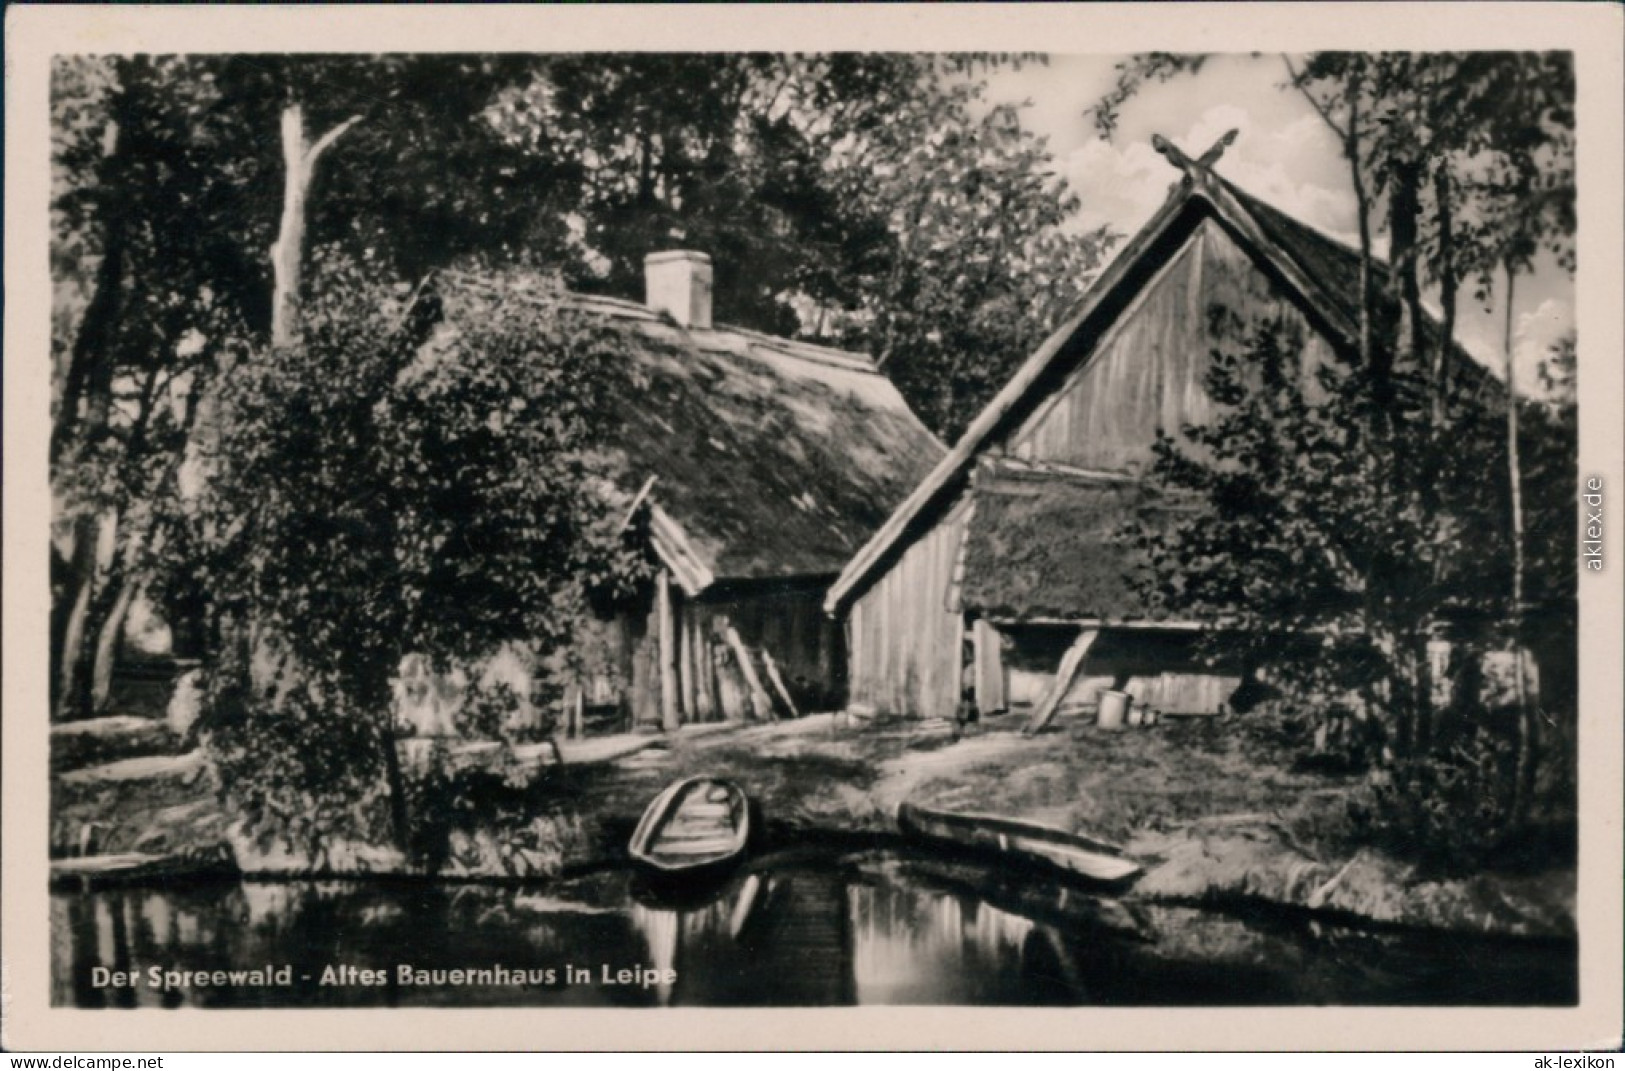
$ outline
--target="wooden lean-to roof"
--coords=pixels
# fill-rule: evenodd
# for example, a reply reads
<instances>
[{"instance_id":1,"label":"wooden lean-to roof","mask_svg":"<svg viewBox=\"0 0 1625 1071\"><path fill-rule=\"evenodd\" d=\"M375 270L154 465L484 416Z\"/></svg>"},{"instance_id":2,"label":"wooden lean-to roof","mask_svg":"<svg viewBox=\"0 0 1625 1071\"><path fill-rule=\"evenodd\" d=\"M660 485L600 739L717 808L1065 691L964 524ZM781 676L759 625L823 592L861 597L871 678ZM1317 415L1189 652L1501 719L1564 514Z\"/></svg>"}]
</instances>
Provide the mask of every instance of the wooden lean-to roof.
<instances>
[{"instance_id":1,"label":"wooden lean-to roof","mask_svg":"<svg viewBox=\"0 0 1625 1071\"><path fill-rule=\"evenodd\" d=\"M1353 353L1359 345L1359 253L1257 200L1216 175L1209 166L1216 153L1194 163L1159 138L1158 147L1184 172L1159 210L1118 252L1081 299L1075 311L1038 347L933 469L849 561L826 596L825 612L839 613L968 486L968 475L979 457L1056 388L1064 376L1089 361L1098 342L1139 291L1204 219L1216 222L1337 349ZM1386 289L1387 266L1373 259L1372 268L1380 294ZM1466 356L1459 357L1470 377L1488 379Z\"/></svg>"},{"instance_id":2,"label":"wooden lean-to roof","mask_svg":"<svg viewBox=\"0 0 1625 1071\"><path fill-rule=\"evenodd\" d=\"M615 400L606 446L620 460L629 494L639 493L655 550L686 594L695 595L716 583L833 576L942 457L946 448L928 431L869 357L721 325L711 329L684 328L642 305L617 299L555 292L514 279L453 273L437 281L448 326L456 327L458 287L507 287L513 300L561 300L574 310L615 320L635 339L631 393Z\"/></svg>"}]
</instances>

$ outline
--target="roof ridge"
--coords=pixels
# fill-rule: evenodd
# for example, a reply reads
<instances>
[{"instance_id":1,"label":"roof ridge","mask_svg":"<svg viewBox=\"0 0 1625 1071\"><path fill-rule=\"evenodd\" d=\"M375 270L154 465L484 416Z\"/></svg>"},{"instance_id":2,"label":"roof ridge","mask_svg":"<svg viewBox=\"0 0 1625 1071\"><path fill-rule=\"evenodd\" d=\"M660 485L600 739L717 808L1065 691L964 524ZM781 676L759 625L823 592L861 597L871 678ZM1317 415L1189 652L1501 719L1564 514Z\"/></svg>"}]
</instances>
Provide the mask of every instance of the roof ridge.
<instances>
[{"instance_id":1,"label":"roof ridge","mask_svg":"<svg viewBox=\"0 0 1625 1071\"><path fill-rule=\"evenodd\" d=\"M563 288L502 287L488 273L459 269L444 269L439 273L452 281L512 295L525 300L544 301L555 293L557 301L583 311L596 312L624 319L655 323L664 323L693 337L701 343L707 335L734 335L746 341L768 347L787 357L873 375L883 375L871 355L857 351L844 350L798 339L774 335L736 325L718 323L709 328L699 328L677 324L644 304L624 298Z\"/></svg>"},{"instance_id":2,"label":"roof ridge","mask_svg":"<svg viewBox=\"0 0 1625 1071\"><path fill-rule=\"evenodd\" d=\"M1340 251L1357 258L1363 255L1357 246L1319 227L1299 219L1251 193L1215 172L1215 177L1228 193L1237 198L1250 211L1260 209L1336 248ZM1372 251L1371 264L1387 272L1390 267L1386 259Z\"/></svg>"},{"instance_id":3,"label":"roof ridge","mask_svg":"<svg viewBox=\"0 0 1625 1071\"><path fill-rule=\"evenodd\" d=\"M879 375L880 370L871 356L862 352L837 349L806 341L767 334L756 330L728 324L715 324L712 330L734 334L781 350L785 355Z\"/></svg>"}]
</instances>

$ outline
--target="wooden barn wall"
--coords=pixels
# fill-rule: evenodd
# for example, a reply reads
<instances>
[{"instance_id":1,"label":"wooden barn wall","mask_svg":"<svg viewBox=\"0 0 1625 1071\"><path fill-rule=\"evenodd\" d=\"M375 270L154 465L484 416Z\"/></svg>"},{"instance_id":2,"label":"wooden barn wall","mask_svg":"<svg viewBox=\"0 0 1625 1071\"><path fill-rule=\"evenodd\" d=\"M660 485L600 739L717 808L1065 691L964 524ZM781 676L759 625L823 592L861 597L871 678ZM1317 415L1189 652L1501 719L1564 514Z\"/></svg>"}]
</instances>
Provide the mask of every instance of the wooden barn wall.
<instances>
[{"instance_id":1,"label":"wooden barn wall","mask_svg":"<svg viewBox=\"0 0 1625 1071\"><path fill-rule=\"evenodd\" d=\"M1213 411L1202 382L1216 338L1211 329L1209 311L1217 305L1249 319L1287 311L1301 323L1303 318L1217 223L1207 219L1192 232L1192 236L1103 337L1093 357L1008 438L1008 451L1017 456L1065 463L1092 469L1135 472L1143 469L1158 427L1174 433L1182 424L1207 422ZM1305 364L1324 359L1330 352L1321 336L1306 331Z\"/></svg>"},{"instance_id":2,"label":"wooden barn wall","mask_svg":"<svg viewBox=\"0 0 1625 1071\"><path fill-rule=\"evenodd\" d=\"M716 654L722 630L731 623L748 649L770 653L801 713L838 709L845 699L841 676L844 665L839 625L822 611L823 586L810 586L802 589L768 588L683 604L679 613L682 630L688 635L702 674L706 653L725 662L728 656Z\"/></svg>"},{"instance_id":3,"label":"wooden barn wall","mask_svg":"<svg viewBox=\"0 0 1625 1071\"><path fill-rule=\"evenodd\" d=\"M838 624L821 611L822 585L808 585L797 588L761 588L688 599L673 591L674 641L670 655L676 677L679 718L682 724L770 717L785 714L775 694L773 712L754 708L747 682L724 635L731 625L751 655L759 681L771 692L760 655L764 650L771 654L800 714L837 709L845 702L843 638ZM662 655L655 604L649 600L619 615L604 632L587 641L604 647L595 660L616 665L616 676L595 678L588 686L587 704L595 708L619 707L619 717L596 719L601 731L624 731L640 726L656 729L662 725Z\"/></svg>"},{"instance_id":4,"label":"wooden barn wall","mask_svg":"<svg viewBox=\"0 0 1625 1071\"><path fill-rule=\"evenodd\" d=\"M870 706L880 713L952 717L960 700L964 620L958 610L948 610L947 596L964 535L967 503L960 502L931 530L911 543L907 550L852 606L849 614L850 672L850 702Z\"/></svg>"},{"instance_id":5,"label":"wooden barn wall","mask_svg":"<svg viewBox=\"0 0 1625 1071\"><path fill-rule=\"evenodd\" d=\"M1135 697L1137 704L1173 714L1214 714L1224 708L1242 681L1238 666L1207 666L1197 653L1198 635L1188 631L1145 629L1103 631L1085 659L1059 707L1062 713L1096 709L1101 690L1114 687ZM1004 630L1012 641L1006 659L1010 680L1010 701L1012 708L1032 707L1051 686L1062 655L1079 634L1076 626L1006 626Z\"/></svg>"}]
</instances>

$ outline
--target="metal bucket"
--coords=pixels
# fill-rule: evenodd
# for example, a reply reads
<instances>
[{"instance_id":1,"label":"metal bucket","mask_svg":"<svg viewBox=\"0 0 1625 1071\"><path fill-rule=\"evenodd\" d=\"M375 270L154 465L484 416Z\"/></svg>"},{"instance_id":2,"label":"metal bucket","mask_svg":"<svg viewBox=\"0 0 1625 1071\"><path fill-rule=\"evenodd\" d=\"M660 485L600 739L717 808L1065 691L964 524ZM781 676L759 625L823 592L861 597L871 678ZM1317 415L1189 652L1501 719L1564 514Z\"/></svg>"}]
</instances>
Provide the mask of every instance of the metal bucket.
<instances>
[{"instance_id":1,"label":"metal bucket","mask_svg":"<svg viewBox=\"0 0 1625 1071\"><path fill-rule=\"evenodd\" d=\"M1102 728L1115 729L1122 727L1133 700L1128 693L1111 689L1103 689L1099 695L1097 714L1097 725Z\"/></svg>"}]
</instances>

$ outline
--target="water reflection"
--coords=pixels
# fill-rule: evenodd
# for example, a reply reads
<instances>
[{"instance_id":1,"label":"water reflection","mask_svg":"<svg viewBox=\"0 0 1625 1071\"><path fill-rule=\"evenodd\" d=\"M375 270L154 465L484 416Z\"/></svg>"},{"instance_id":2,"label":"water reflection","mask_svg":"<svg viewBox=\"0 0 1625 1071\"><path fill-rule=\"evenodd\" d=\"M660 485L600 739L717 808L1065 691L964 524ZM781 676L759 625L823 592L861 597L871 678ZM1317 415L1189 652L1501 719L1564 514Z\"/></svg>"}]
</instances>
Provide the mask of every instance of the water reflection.
<instances>
[{"instance_id":1,"label":"water reflection","mask_svg":"<svg viewBox=\"0 0 1625 1071\"><path fill-rule=\"evenodd\" d=\"M805 855L763 860L694 902L642 899L626 872L607 872L541 889L468 885L302 882L222 884L181 891L131 890L52 895L53 1001L78 1007L383 1005L570 1006L937 1004L1565 1004L1576 999L1574 946L1381 935L1320 925L1229 917L1189 908L1132 909L1070 890L914 857ZM260 980L197 977L197 972L260 970ZM288 968L285 985L266 980L280 967Z\"/></svg>"}]
</instances>

